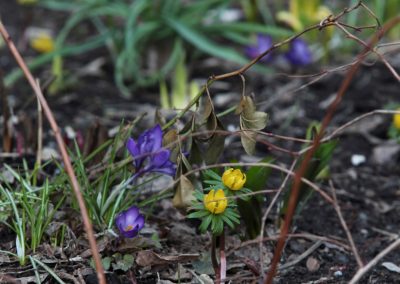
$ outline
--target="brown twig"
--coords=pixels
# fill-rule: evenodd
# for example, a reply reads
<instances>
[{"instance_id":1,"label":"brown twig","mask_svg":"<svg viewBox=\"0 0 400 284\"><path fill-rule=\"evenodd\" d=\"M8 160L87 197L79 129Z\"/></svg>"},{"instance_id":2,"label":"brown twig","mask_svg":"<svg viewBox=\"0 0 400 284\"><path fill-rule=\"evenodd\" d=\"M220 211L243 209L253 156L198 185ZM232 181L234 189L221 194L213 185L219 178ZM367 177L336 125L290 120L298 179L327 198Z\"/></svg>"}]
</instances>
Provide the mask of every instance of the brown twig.
<instances>
[{"instance_id":1,"label":"brown twig","mask_svg":"<svg viewBox=\"0 0 400 284\"><path fill-rule=\"evenodd\" d=\"M321 142L325 142L334 138L341 132L350 126L370 116L378 114L400 114L400 111L396 110L391 110L377 109L379 110L374 110L367 113L365 113L359 116L344 124L337 128L330 134L324 138Z\"/></svg>"},{"instance_id":2,"label":"brown twig","mask_svg":"<svg viewBox=\"0 0 400 284\"><path fill-rule=\"evenodd\" d=\"M322 242L323 241L319 240L316 242L309 248L300 255L295 259L294 260L279 266L278 269L279 270L283 270L295 265L300 262L311 254L317 249L321 246Z\"/></svg>"},{"instance_id":3,"label":"brown twig","mask_svg":"<svg viewBox=\"0 0 400 284\"><path fill-rule=\"evenodd\" d=\"M400 77L399 75L393 67L385 58L382 54L378 52L376 48L372 48L372 46L370 46L362 40L359 38L355 36L348 31L346 29L341 23L335 23L335 25L345 33L347 37L354 40L363 46L367 49L376 54L379 58L385 65L397 80L400 82ZM400 16L397 17L400 18Z\"/></svg>"},{"instance_id":4,"label":"brown twig","mask_svg":"<svg viewBox=\"0 0 400 284\"><path fill-rule=\"evenodd\" d=\"M83 197L69 157L63 140L59 128L43 94L40 88L20 54L3 24L0 19L0 32L9 49L13 55L28 81L35 93L40 103L54 133L64 163L65 169L70 179L71 184L79 205L84 225L92 254L94 259L97 272L97 276L100 284L106 284L105 276L93 231L92 224L91 224Z\"/></svg>"},{"instance_id":5,"label":"brown twig","mask_svg":"<svg viewBox=\"0 0 400 284\"><path fill-rule=\"evenodd\" d=\"M353 253L357 263L359 267L360 268L364 266L353 239L349 229L344 219L342 214L341 209L338 203L336 193L336 189L335 189L332 181L330 179L329 183L332 191L333 202L334 200L333 206L337 214L341 224L344 230L351 247Z\"/></svg>"},{"instance_id":6,"label":"brown twig","mask_svg":"<svg viewBox=\"0 0 400 284\"><path fill-rule=\"evenodd\" d=\"M358 269L358 270L351 280L350 280L349 284L355 284L374 266L384 257L399 246L400 246L400 238L399 238L388 246L377 255L369 262L364 266L363 267Z\"/></svg>"},{"instance_id":7,"label":"brown twig","mask_svg":"<svg viewBox=\"0 0 400 284\"><path fill-rule=\"evenodd\" d=\"M346 244L335 239L322 236L305 233L297 233L295 234L288 234L288 239L295 238L300 238L312 240L320 240L326 243L329 243L342 248L344 250L351 251L351 248ZM260 238L255 238L257 239L250 240L243 242L239 245L229 250L226 254L227 257L239 249L250 245L254 245L259 243L260 242ZM279 239L279 235L272 235L274 236L265 237L261 239L262 242L269 241L275 241Z\"/></svg>"}]
</instances>

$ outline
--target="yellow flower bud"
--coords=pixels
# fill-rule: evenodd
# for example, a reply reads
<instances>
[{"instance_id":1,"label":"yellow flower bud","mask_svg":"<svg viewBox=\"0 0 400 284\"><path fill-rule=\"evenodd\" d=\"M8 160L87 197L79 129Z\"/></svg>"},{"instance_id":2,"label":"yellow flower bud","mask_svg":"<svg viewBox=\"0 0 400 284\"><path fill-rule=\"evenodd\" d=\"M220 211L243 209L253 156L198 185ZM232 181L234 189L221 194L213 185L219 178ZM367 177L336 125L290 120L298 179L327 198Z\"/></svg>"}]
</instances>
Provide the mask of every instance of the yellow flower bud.
<instances>
[{"instance_id":1,"label":"yellow flower bud","mask_svg":"<svg viewBox=\"0 0 400 284\"><path fill-rule=\"evenodd\" d=\"M42 32L36 36L33 38L32 38L30 43L32 48L37 51L42 53L46 53L50 52L54 50L54 41L52 37L49 34Z\"/></svg>"},{"instance_id":2,"label":"yellow flower bud","mask_svg":"<svg viewBox=\"0 0 400 284\"><path fill-rule=\"evenodd\" d=\"M319 6L317 12L315 15L315 20L319 22L320 22L328 17L329 16L334 14L325 6ZM332 38L335 28L334 26L331 26L326 28L327 34L328 39Z\"/></svg>"},{"instance_id":3,"label":"yellow flower bud","mask_svg":"<svg viewBox=\"0 0 400 284\"><path fill-rule=\"evenodd\" d=\"M226 199L224 191L222 189L218 189L215 193L215 191L213 188L208 194L204 196L204 200L203 200L205 208L214 214L219 214L224 212L228 204L228 200Z\"/></svg>"},{"instance_id":4,"label":"yellow flower bud","mask_svg":"<svg viewBox=\"0 0 400 284\"><path fill-rule=\"evenodd\" d=\"M393 119L393 125L394 125L396 129L400 130L400 114L398 113L396 114L394 114ZM398 108L397 111L400 111L400 108Z\"/></svg>"},{"instance_id":5,"label":"yellow flower bud","mask_svg":"<svg viewBox=\"0 0 400 284\"><path fill-rule=\"evenodd\" d=\"M246 181L246 174L242 173L240 169L236 169L230 168L224 172L222 178L223 184L232 190L239 190L242 188Z\"/></svg>"}]
</instances>

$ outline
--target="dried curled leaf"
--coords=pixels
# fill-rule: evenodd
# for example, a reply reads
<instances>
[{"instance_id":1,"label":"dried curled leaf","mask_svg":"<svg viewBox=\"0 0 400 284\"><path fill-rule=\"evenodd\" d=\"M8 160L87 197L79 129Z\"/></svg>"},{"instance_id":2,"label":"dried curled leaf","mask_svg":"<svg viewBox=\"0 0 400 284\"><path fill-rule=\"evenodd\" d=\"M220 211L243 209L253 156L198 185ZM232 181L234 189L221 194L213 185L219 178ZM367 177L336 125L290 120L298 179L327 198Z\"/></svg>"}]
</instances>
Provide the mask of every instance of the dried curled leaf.
<instances>
[{"instance_id":1,"label":"dried curled leaf","mask_svg":"<svg viewBox=\"0 0 400 284\"><path fill-rule=\"evenodd\" d=\"M202 115L202 119L204 123L205 131L206 134L196 139L202 144L204 150L202 155L204 160L206 164L213 164L217 162L224 149L225 136L218 132L224 130L223 124L221 122L218 118L216 114L210 97L207 97L204 103L204 109Z\"/></svg>"},{"instance_id":2,"label":"dried curled leaf","mask_svg":"<svg viewBox=\"0 0 400 284\"><path fill-rule=\"evenodd\" d=\"M191 254L169 255L160 255L150 250L145 250L143 251L139 251L137 255L136 260L137 265L144 267L152 266L153 265L164 265L180 263L184 263L194 261L198 259L200 255L198 254Z\"/></svg>"},{"instance_id":3,"label":"dried curled leaf","mask_svg":"<svg viewBox=\"0 0 400 284\"><path fill-rule=\"evenodd\" d=\"M175 194L172 201L175 208L181 208L185 209L189 207L194 199L194 192L195 190L193 185L189 179L186 176L182 175L180 177L180 181L176 189Z\"/></svg>"},{"instance_id":4,"label":"dried curled leaf","mask_svg":"<svg viewBox=\"0 0 400 284\"><path fill-rule=\"evenodd\" d=\"M251 97L247 96L243 96L239 105L236 110L236 114L240 114L240 129L242 130L241 135L241 141L244 148L247 153L251 155L254 154L257 133L254 131L259 131L266 127L268 118L268 114L260 111L256 111L254 103Z\"/></svg>"}]
</instances>

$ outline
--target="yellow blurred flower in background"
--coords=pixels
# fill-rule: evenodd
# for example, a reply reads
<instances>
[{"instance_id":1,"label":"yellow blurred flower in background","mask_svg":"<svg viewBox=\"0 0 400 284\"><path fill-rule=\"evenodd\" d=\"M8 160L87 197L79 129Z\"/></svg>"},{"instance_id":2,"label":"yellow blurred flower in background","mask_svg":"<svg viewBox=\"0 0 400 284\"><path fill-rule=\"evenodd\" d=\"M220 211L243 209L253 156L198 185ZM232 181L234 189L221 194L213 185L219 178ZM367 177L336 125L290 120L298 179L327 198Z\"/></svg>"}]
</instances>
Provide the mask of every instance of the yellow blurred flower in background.
<instances>
[{"instance_id":1,"label":"yellow blurred flower in background","mask_svg":"<svg viewBox=\"0 0 400 284\"><path fill-rule=\"evenodd\" d=\"M46 53L50 52L54 50L55 46L54 40L50 34L45 32L41 32L36 35L33 36L30 40L30 44L32 48L38 52L42 53Z\"/></svg>"},{"instance_id":2,"label":"yellow blurred flower in background","mask_svg":"<svg viewBox=\"0 0 400 284\"><path fill-rule=\"evenodd\" d=\"M17 0L17 3L21 5L30 5L35 4L39 1L37 0Z\"/></svg>"},{"instance_id":3,"label":"yellow blurred flower in background","mask_svg":"<svg viewBox=\"0 0 400 284\"><path fill-rule=\"evenodd\" d=\"M394 114L393 117L393 124L396 129L400 130L400 113L396 113L398 114ZM397 111L400 111L400 108L398 108Z\"/></svg>"}]
</instances>

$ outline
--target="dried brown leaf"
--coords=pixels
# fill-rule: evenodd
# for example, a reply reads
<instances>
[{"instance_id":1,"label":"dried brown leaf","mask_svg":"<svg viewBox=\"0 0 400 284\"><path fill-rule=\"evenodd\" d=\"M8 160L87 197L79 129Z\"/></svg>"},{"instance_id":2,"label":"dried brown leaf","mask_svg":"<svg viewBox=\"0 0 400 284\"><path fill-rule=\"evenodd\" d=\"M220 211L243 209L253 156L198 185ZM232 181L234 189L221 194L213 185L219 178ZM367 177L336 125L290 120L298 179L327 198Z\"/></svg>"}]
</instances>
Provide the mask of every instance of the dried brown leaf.
<instances>
[{"instance_id":1,"label":"dried brown leaf","mask_svg":"<svg viewBox=\"0 0 400 284\"><path fill-rule=\"evenodd\" d=\"M164 255L164 256L157 254L150 250L146 250L142 251L139 251L136 257L136 262L138 265L143 267L155 265L163 265L167 264L184 263L196 260L198 259L200 255L198 254L184 254L173 256Z\"/></svg>"}]
</instances>

